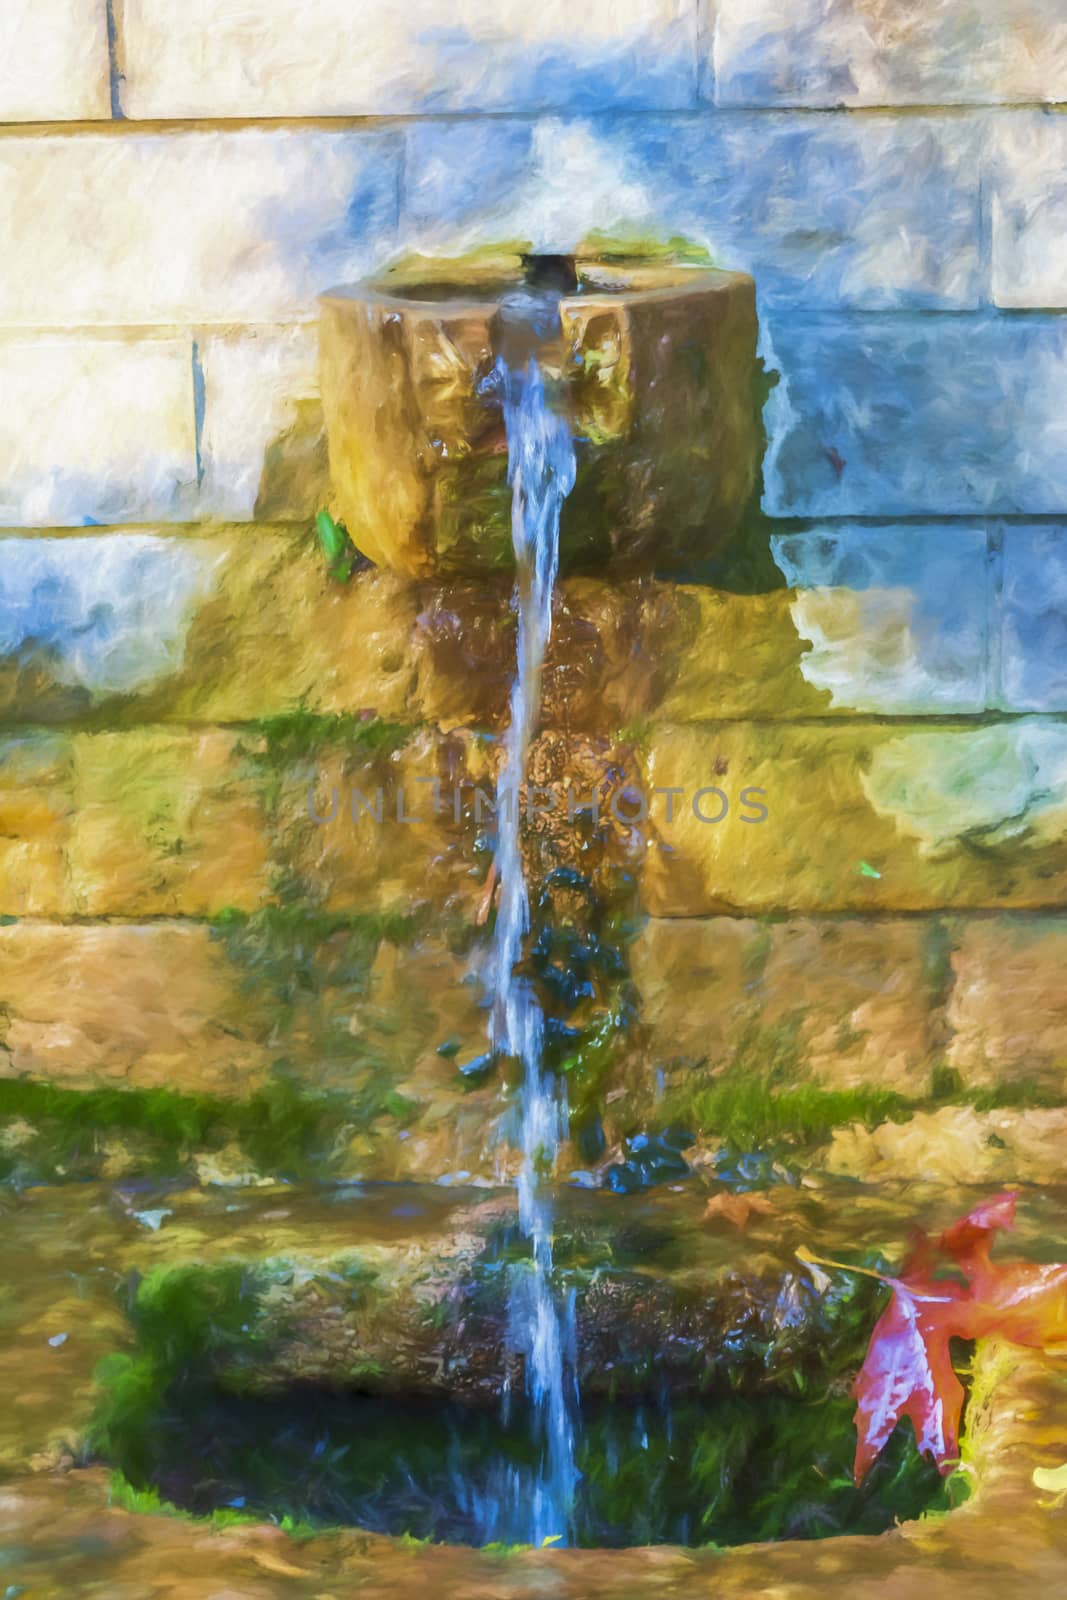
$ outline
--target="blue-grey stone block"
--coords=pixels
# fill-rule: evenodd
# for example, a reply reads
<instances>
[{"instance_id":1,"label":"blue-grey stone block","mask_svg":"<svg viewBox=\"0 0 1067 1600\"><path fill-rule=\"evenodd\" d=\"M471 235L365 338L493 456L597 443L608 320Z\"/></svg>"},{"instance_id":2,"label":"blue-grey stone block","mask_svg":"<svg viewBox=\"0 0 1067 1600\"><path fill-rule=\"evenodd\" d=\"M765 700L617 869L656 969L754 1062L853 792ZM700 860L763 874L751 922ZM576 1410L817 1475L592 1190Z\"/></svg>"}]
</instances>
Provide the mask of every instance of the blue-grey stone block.
<instances>
[{"instance_id":1,"label":"blue-grey stone block","mask_svg":"<svg viewBox=\"0 0 1067 1600\"><path fill-rule=\"evenodd\" d=\"M772 553L788 584L797 591L790 611L799 636L811 644L799 662L802 675L814 687L829 693L831 709L892 715L913 715L981 712L987 705L989 563L984 529L909 525L881 527L839 525L773 536Z\"/></svg>"},{"instance_id":2,"label":"blue-grey stone block","mask_svg":"<svg viewBox=\"0 0 1067 1600\"><path fill-rule=\"evenodd\" d=\"M765 507L772 515L791 517L973 515L977 513L1057 514L1067 503L1067 325L1061 319L975 316L798 317L778 312L763 319L764 358L782 374L764 412L770 441L764 465Z\"/></svg>"},{"instance_id":3,"label":"blue-grey stone block","mask_svg":"<svg viewBox=\"0 0 1067 1600\"><path fill-rule=\"evenodd\" d=\"M1001 682L997 705L1009 711L1067 712L1067 524L1058 526L1010 527L1004 530L1001 611Z\"/></svg>"}]
</instances>

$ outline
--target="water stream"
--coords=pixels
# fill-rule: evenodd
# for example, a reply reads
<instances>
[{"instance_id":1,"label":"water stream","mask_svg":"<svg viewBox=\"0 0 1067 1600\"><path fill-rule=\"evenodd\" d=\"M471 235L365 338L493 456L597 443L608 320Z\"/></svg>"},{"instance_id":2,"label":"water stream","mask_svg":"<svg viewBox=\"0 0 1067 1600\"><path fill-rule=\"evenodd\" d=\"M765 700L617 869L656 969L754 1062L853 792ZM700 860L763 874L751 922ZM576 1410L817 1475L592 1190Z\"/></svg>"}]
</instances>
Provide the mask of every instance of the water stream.
<instances>
[{"instance_id":1,"label":"water stream","mask_svg":"<svg viewBox=\"0 0 1067 1600\"><path fill-rule=\"evenodd\" d=\"M522 1158L517 1186L520 1229L530 1245L529 1262L515 1274L509 1311L511 1344L524 1359L527 1389L540 1449L540 1465L534 1482L512 1469L486 1536L536 1544L569 1541L576 1474L574 1430L577 1406L572 1305L557 1302L552 1283L552 1205L543 1182L566 1131L566 1102L543 1062L544 1015L531 982L517 972L531 915L521 849L521 790L540 707L541 673L551 627L552 600L558 564L560 510L576 476L574 446L567 420L549 405L544 374L535 354L529 352L521 364L501 358L496 373L502 396L512 497L512 533L516 563L517 665L510 700L510 718L497 790L497 842L495 862L500 894L487 980L492 1002L490 1038L494 1050L522 1064L516 1141ZM510 310L537 335L558 326L558 300L530 294Z\"/></svg>"}]
</instances>

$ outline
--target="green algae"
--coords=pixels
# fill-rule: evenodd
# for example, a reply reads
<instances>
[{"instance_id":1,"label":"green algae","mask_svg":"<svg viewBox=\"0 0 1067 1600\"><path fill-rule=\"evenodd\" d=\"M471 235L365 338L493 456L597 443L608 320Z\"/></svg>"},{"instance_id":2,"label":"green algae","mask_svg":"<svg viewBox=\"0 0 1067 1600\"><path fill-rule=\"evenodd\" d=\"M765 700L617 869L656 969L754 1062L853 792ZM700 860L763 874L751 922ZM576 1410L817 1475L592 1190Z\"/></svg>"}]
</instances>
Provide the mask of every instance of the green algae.
<instances>
[{"instance_id":1,"label":"green algae","mask_svg":"<svg viewBox=\"0 0 1067 1600\"><path fill-rule=\"evenodd\" d=\"M192 1172L198 1158L236 1145L253 1171L287 1178L328 1177L338 1168L338 1132L367 1124L384 1115L405 1126L415 1112L415 1104L396 1092L389 1073L372 1073L351 1093L309 1089L281 1073L248 1098L233 1100L169 1090L108 1089L81 1091L23 1079L0 1079L0 1124L25 1124L26 1133L0 1153L0 1177L23 1184L100 1175L112 1153L105 1145L113 1137L124 1141L130 1169L161 1177Z\"/></svg>"}]
</instances>

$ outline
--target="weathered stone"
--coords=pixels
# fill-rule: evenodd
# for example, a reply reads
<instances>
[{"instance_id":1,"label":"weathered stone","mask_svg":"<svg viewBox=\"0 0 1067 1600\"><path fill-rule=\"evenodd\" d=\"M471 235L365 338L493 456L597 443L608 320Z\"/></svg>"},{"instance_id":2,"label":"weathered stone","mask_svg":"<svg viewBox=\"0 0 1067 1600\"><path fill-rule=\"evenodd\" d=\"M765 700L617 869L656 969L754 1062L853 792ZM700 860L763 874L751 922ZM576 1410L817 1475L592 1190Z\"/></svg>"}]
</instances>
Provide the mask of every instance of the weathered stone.
<instances>
[{"instance_id":1,"label":"weathered stone","mask_svg":"<svg viewBox=\"0 0 1067 1600\"><path fill-rule=\"evenodd\" d=\"M773 1041L788 1041L797 1076L832 1088L877 1085L920 1096L927 1094L940 1031L929 980L928 929L920 920L793 920L765 923L751 919L725 918L650 919L631 949L632 972L641 994L640 1018L649 1036L645 1054L650 1062L702 1063L712 1072L744 1063L755 1069L769 1060Z\"/></svg>"},{"instance_id":2,"label":"weathered stone","mask_svg":"<svg viewBox=\"0 0 1067 1600\"><path fill-rule=\"evenodd\" d=\"M1066 332L1058 319L1016 320L992 317L895 317L880 321L813 316L802 321L778 314L767 319L768 358L783 374L764 411L770 441L764 463L765 509L773 515L810 517L971 515L988 512L1058 514L1067 499L1060 421L1067 398Z\"/></svg>"},{"instance_id":3,"label":"weathered stone","mask_svg":"<svg viewBox=\"0 0 1067 1600\"><path fill-rule=\"evenodd\" d=\"M1060 526L1006 527L1003 536L1003 580L1000 601L1000 682L995 704L1008 711L1067 712L1067 528Z\"/></svg>"},{"instance_id":4,"label":"weathered stone","mask_svg":"<svg viewBox=\"0 0 1067 1600\"><path fill-rule=\"evenodd\" d=\"M610 265L589 256L576 263L581 291L560 300L561 335L540 351L545 372L560 382L579 436L577 483L561 511L560 546L564 565L596 564L606 558L647 565L700 556L734 531L755 482L758 425L754 394L756 327L752 282L742 277L653 262ZM357 546L373 560L411 575L500 569L512 566L511 502L501 402L486 386L503 341L517 336L498 315L501 296L524 281L518 256L482 263L417 263L375 286L338 291L322 302L322 386L333 488L338 510Z\"/></svg>"},{"instance_id":5,"label":"weathered stone","mask_svg":"<svg viewBox=\"0 0 1067 1600\"><path fill-rule=\"evenodd\" d=\"M316 293L361 273L391 251L396 218L399 138L378 132L297 128L139 132L129 126L121 138L108 133L28 137L8 142L0 182L0 210L7 235L20 242L0 289L0 325L34 327L287 321L313 318ZM126 391L131 419L141 418L136 398Z\"/></svg>"},{"instance_id":6,"label":"weathered stone","mask_svg":"<svg viewBox=\"0 0 1067 1600\"><path fill-rule=\"evenodd\" d=\"M1062 1184L1067 1174L1067 1109L978 1111L970 1106L947 1106L936 1111L918 1112L905 1122L886 1121L871 1131L857 1124L837 1131L820 1164L826 1172L872 1184L891 1182L948 1184L955 1183L1000 1186L1016 1183Z\"/></svg>"},{"instance_id":7,"label":"weathered stone","mask_svg":"<svg viewBox=\"0 0 1067 1600\"><path fill-rule=\"evenodd\" d=\"M989 906L1046 906L1067 894L1062 775L1067 763L1067 729L1031 719L986 727L728 725L654 728L643 763L643 786L650 799L650 847L643 879L642 900L654 915L684 916L777 910L902 910Z\"/></svg>"},{"instance_id":8,"label":"weathered stone","mask_svg":"<svg viewBox=\"0 0 1067 1600\"><path fill-rule=\"evenodd\" d=\"M176 338L84 338L43 335L0 341L0 523L18 526L77 526L93 522L119 522L182 517L192 507L197 478L194 391L190 341ZM39 220L10 225L12 237L43 241L46 231ZM52 301L39 306L39 322L59 320L58 306ZM84 229L95 235L98 205ZM50 260L65 258L59 250ZM130 320L120 312L115 321Z\"/></svg>"},{"instance_id":9,"label":"weathered stone","mask_svg":"<svg viewBox=\"0 0 1067 1600\"><path fill-rule=\"evenodd\" d=\"M952 956L953 981L947 1014L952 1031L947 1060L966 1080L994 1085L1020 1079L1044 1083L1062 1091L1067 1075L1067 990L1062 980L1067 957L1067 919L1053 917L1005 918L967 922L958 933Z\"/></svg>"},{"instance_id":10,"label":"weathered stone","mask_svg":"<svg viewBox=\"0 0 1067 1600\"><path fill-rule=\"evenodd\" d=\"M268 1057L260 1038L267 1033L267 1018L261 1014L257 1031L254 1010L208 928L199 925L79 926L28 923L0 928L0 1059L4 1076L28 1076L76 1089L114 1085L135 1089L163 1087L191 1094L248 1092L262 1080Z\"/></svg>"},{"instance_id":11,"label":"weathered stone","mask_svg":"<svg viewBox=\"0 0 1067 1600\"><path fill-rule=\"evenodd\" d=\"M132 117L268 117L519 110L524 111L695 105L697 86L697 6L688 0L593 0L578 16L560 0L551 0L534 10L482 0L467 0L460 17L444 0L422 0L417 15L384 0L368 0L356 14L344 0L276 0L269 9L251 13L236 1L189 0L179 24L165 0L125 0L122 10L125 115Z\"/></svg>"},{"instance_id":12,"label":"weathered stone","mask_svg":"<svg viewBox=\"0 0 1067 1600\"><path fill-rule=\"evenodd\" d=\"M75 720L107 708L113 720L243 721L305 709L326 712L372 711L386 717L410 713L416 667L410 657L417 598L389 573L361 572L346 586L331 582L313 533L304 529L284 534L262 530L189 538L166 534L112 532L77 538L8 538L0 544L0 707L8 718L28 722Z\"/></svg>"},{"instance_id":13,"label":"weathered stone","mask_svg":"<svg viewBox=\"0 0 1067 1600\"><path fill-rule=\"evenodd\" d=\"M573 250L588 232L607 227L649 237L682 236L705 243L717 264L753 275L762 304L812 308L972 308L978 304L978 191L982 125L965 118L877 116L857 118L757 113L692 119L647 116L596 123L486 122L473 142L465 126L429 120L415 122L408 131L404 218L409 236L422 241L461 237L465 245L531 236L541 249Z\"/></svg>"},{"instance_id":14,"label":"weathered stone","mask_svg":"<svg viewBox=\"0 0 1067 1600\"><path fill-rule=\"evenodd\" d=\"M70 742L61 736L35 734L8 737L0 741L0 915L68 915L73 909L67 866L67 849L74 805L74 779Z\"/></svg>"},{"instance_id":15,"label":"weathered stone","mask_svg":"<svg viewBox=\"0 0 1067 1600\"><path fill-rule=\"evenodd\" d=\"M831 1087L878 1086L921 1097L929 1092L930 1072L940 1034L936 1005L941 996L932 988L929 973L931 930L921 920L839 920L772 923L766 934L767 954L759 982L760 1024L767 1029L794 1025L799 1049L813 1078Z\"/></svg>"},{"instance_id":16,"label":"weathered stone","mask_svg":"<svg viewBox=\"0 0 1067 1600\"><path fill-rule=\"evenodd\" d=\"M990 561L985 530L900 526L880 529L842 526L772 536L774 560L795 592L789 613L798 638L811 642L798 664L801 676L819 695L822 710L908 714L982 711L989 702L987 671L989 645ZM734 646L744 661L743 628Z\"/></svg>"},{"instance_id":17,"label":"weathered stone","mask_svg":"<svg viewBox=\"0 0 1067 1600\"><path fill-rule=\"evenodd\" d=\"M89 916L124 915L209 914L229 905L251 911L269 895L269 847L261 804L248 782L241 783L234 734L210 728L193 733L145 729L134 732L79 734L71 741L74 776L74 815L70 830L69 859L70 891L80 914Z\"/></svg>"},{"instance_id":18,"label":"weathered stone","mask_svg":"<svg viewBox=\"0 0 1067 1600\"><path fill-rule=\"evenodd\" d=\"M76 120L110 116L109 68L105 13L94 0L6 0L0 20L0 118L3 122Z\"/></svg>"},{"instance_id":19,"label":"weathered stone","mask_svg":"<svg viewBox=\"0 0 1067 1600\"><path fill-rule=\"evenodd\" d=\"M238 334L209 334L198 341L197 356L203 379L204 421L200 449L202 479L198 507L201 516L263 522L308 519L329 502L324 424L318 395L317 342L312 328L300 326L279 331L250 329Z\"/></svg>"},{"instance_id":20,"label":"weathered stone","mask_svg":"<svg viewBox=\"0 0 1067 1600\"><path fill-rule=\"evenodd\" d=\"M878 106L1057 101L1067 99L1067 29L1058 0L1000 0L994 5L959 4L956 0L930 0L904 7L896 0L800 0L784 10L773 0L719 0L713 47L717 102L726 105Z\"/></svg>"}]
</instances>

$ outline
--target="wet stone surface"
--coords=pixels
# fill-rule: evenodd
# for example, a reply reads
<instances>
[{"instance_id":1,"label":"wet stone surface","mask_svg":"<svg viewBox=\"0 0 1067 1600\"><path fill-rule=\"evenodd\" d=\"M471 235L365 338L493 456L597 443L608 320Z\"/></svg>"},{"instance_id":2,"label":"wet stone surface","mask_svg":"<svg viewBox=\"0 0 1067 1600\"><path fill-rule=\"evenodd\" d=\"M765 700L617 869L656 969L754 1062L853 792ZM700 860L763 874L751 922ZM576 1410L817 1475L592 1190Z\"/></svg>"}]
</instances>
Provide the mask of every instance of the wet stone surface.
<instances>
[{"instance_id":1,"label":"wet stone surface","mask_svg":"<svg viewBox=\"0 0 1067 1600\"><path fill-rule=\"evenodd\" d=\"M751 1521L739 1526L707 1445L704 1461L719 1489L682 1507L653 1422L639 1472L596 1485L598 1539L784 1539L778 1544L719 1550L485 1552L392 1540L352 1528L313 1530L254 1519L298 1515L396 1529L394 1502L371 1505L346 1480L345 1446L379 1437L374 1406L398 1417L421 1369L420 1407L440 1439L451 1406L491 1428L498 1413L494 1387L427 1399L428 1344L404 1343L404 1318L427 1306L448 1326L451 1288L508 1259L514 1200L509 1193L394 1185L253 1189L78 1186L4 1193L0 1267L10 1292L0 1305L0 1378L13 1401L0 1412L0 1538L5 1578L39 1600L101 1595L193 1600L235 1594L246 1600L339 1596L353 1588L374 1600L434 1591L456 1599L543 1595L620 1600L775 1592L794 1600L829 1594L931 1593L962 1598L1003 1596L1023 1569L1053 1593L1063 1558L1063 1522L1029 1481L1033 1466L1057 1467L1067 1435L1067 1385L1052 1364L1014 1350L997 1379L995 1347L977 1354L984 1374L967 1417L965 1457L977 1491L960 1511L912 1523L918 1504L886 1498L904 1522L875 1539L841 1536L797 1544L796 1534L873 1528L805 1495L778 1496L752 1417L794 1415L820 1416L817 1451L829 1449L854 1349L869 1333L870 1305L839 1347L840 1368L820 1322L826 1303L798 1275L797 1245L850 1261L898 1261L913 1222L939 1229L978 1199L974 1189L894 1186L876 1195L847 1183L766 1191L761 1207L705 1209L707 1189L625 1196L564 1190L557 1198L560 1272L586 1271L612 1306L616 1284L643 1284L647 1304L665 1307L659 1323L648 1311L640 1346L653 1360L644 1385L591 1399L591 1426L603 1417L623 1448L639 1415L660 1409L659 1335L682 1336L681 1306L730 1308L733 1331L690 1322L692 1348L706 1337L733 1354L736 1388L710 1362L706 1388L688 1372L672 1396L680 1441L694 1439L683 1412L745 1436L749 1491L743 1496ZM156 1475L160 1488L199 1512L225 1503L222 1518L163 1516L152 1491L115 1478L100 1433L119 1364L158 1359L168 1350L177 1364L212 1348L216 1365L193 1364L223 1415L292 1404L297 1383L311 1400L293 1420L295 1450L328 1392L343 1391L312 1444L307 1482L324 1496L315 1505L266 1506L236 1434L209 1429L216 1458L195 1485ZM1034 1260L1063 1259L1063 1192L1026 1190L1012 1252ZM649 1462L663 1477L664 1525L642 1524ZM263 1274L273 1279L261 1319L247 1317ZM714 1509L719 1523L683 1530L681 1518ZM614 1325L601 1304L590 1326L605 1341ZM175 1317L166 1295L184 1280L184 1319ZM370 1364L384 1365L390 1342L396 1351L391 1381ZM637 1344L635 1296L622 1318ZM189 1407L185 1426L202 1426L208 1413ZM795 1372L822 1384L798 1395ZM364 1405L362 1434L350 1422Z\"/></svg>"}]
</instances>

